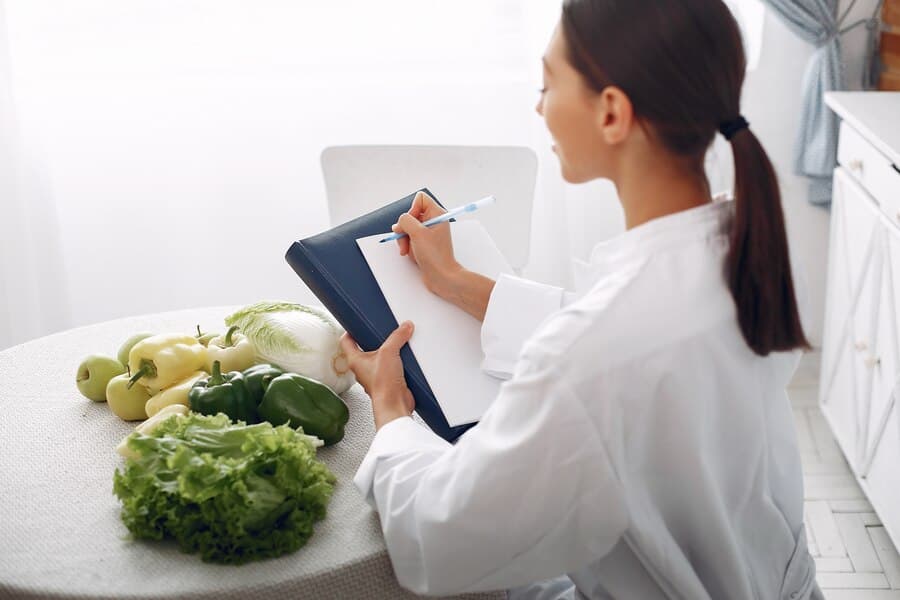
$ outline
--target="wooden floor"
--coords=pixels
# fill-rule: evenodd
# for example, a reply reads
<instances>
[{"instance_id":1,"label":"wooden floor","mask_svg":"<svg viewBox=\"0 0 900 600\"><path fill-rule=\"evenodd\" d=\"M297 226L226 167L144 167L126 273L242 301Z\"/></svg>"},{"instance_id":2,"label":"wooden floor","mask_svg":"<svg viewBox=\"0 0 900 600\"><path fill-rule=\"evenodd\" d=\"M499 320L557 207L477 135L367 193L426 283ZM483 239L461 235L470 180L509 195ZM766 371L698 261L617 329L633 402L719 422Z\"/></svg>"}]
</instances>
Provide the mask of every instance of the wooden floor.
<instances>
[{"instance_id":1,"label":"wooden floor","mask_svg":"<svg viewBox=\"0 0 900 600\"><path fill-rule=\"evenodd\" d=\"M803 363L789 390L794 411L803 463L805 491L805 518L811 554L816 558L817 578L827 600L900 600L900 556L854 478L817 405L817 369L815 365Z\"/></svg>"}]
</instances>

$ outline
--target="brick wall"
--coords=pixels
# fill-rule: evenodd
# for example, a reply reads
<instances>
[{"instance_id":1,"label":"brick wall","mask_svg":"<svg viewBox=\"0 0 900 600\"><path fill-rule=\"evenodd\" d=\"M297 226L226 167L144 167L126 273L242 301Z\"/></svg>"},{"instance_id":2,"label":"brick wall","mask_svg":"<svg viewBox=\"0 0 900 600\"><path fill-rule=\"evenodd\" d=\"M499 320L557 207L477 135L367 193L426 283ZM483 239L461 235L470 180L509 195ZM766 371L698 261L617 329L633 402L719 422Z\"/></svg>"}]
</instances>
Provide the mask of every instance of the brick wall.
<instances>
[{"instance_id":1,"label":"brick wall","mask_svg":"<svg viewBox=\"0 0 900 600\"><path fill-rule=\"evenodd\" d=\"M885 69L880 76L879 89L900 91L900 0L885 0L883 7L882 16L883 23L880 46L880 57Z\"/></svg>"}]
</instances>

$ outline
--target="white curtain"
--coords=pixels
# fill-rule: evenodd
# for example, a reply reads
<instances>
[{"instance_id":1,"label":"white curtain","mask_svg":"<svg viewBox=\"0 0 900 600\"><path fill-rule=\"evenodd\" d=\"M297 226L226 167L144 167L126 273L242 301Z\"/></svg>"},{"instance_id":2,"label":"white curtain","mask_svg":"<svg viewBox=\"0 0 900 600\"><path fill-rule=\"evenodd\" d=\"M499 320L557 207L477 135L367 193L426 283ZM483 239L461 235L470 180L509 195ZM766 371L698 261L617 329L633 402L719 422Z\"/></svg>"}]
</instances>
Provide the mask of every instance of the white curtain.
<instances>
[{"instance_id":1,"label":"white curtain","mask_svg":"<svg viewBox=\"0 0 900 600\"><path fill-rule=\"evenodd\" d=\"M299 281L281 258L292 240L321 231L328 223L318 156L324 146L348 143L508 144L534 147L540 160L529 277L562 285L571 283L570 256L585 257L595 242L621 232L624 222L613 188L607 181L574 187L563 183L542 119L534 112L541 75L540 59L558 18L560 4L554 0L337 0L327 3L300 3L287 0L187 0L173 4L146 0L81 0L76 3L24 0L7 3L14 71L11 79L5 39L0 39L0 93L4 130L15 131L10 80L21 108L20 129L27 123L26 148L13 136L2 135L3 261L3 307L0 346L60 328L129 315L205 305L235 304L269 298L298 298ZM726 146L713 155L713 189L729 185L730 151ZM33 140L42 140L43 160L33 152Z\"/></svg>"},{"instance_id":2,"label":"white curtain","mask_svg":"<svg viewBox=\"0 0 900 600\"><path fill-rule=\"evenodd\" d=\"M17 118L16 104L12 86L12 77L5 3L0 0L0 349L66 327L69 323L67 295L58 234L57 214L41 159L34 144L25 145L21 125Z\"/></svg>"}]
</instances>

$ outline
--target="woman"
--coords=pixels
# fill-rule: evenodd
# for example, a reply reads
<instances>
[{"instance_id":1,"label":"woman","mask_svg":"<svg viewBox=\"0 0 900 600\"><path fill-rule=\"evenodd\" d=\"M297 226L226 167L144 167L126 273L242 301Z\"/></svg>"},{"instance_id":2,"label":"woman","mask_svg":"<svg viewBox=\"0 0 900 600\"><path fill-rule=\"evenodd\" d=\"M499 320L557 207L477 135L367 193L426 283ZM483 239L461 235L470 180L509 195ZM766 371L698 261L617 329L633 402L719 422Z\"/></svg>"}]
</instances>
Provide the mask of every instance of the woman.
<instances>
[{"instance_id":1,"label":"woman","mask_svg":"<svg viewBox=\"0 0 900 600\"><path fill-rule=\"evenodd\" d=\"M362 353L350 337L341 340L355 374L372 399L377 433L354 481L378 511L395 572L401 584L416 592L441 594L512 587L511 597L551 598L821 599L802 523L802 474L786 387L805 339L795 298L777 182L770 161L739 111L745 63L738 26L721 0L567 0L544 59L544 88L537 108L552 135L564 178L571 183L606 177L615 183L626 218L626 233L594 247L589 263L579 265L575 293L507 276L494 281L466 271L454 259L447 225L425 229L419 222L441 212L427 197L419 196L393 229L409 233L399 252L416 260L427 288L481 320L486 370L510 376L481 422L452 446L410 418L414 406L397 353L413 333L405 322L376 352ZM732 142L736 175L735 200L712 199L703 168L703 156L718 130Z\"/></svg>"}]
</instances>

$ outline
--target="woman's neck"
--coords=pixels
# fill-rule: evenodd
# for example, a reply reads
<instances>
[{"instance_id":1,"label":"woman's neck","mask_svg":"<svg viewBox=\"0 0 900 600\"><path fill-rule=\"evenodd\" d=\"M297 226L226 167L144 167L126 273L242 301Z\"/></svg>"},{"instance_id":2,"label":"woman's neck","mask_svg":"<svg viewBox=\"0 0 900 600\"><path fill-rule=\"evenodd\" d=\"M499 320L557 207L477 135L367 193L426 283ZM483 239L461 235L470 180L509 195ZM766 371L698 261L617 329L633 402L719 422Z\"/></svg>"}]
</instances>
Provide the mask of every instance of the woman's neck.
<instances>
[{"instance_id":1,"label":"woman's neck","mask_svg":"<svg viewBox=\"0 0 900 600\"><path fill-rule=\"evenodd\" d=\"M660 157L643 161L629 161L622 165L615 183L620 201L624 210L626 229L631 229L656 218L664 216L706 204L712 201L707 179L701 168L692 169L683 164L675 164Z\"/></svg>"}]
</instances>

